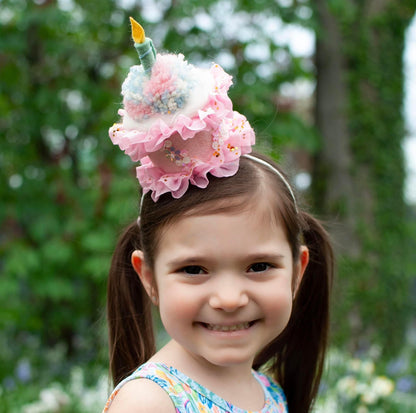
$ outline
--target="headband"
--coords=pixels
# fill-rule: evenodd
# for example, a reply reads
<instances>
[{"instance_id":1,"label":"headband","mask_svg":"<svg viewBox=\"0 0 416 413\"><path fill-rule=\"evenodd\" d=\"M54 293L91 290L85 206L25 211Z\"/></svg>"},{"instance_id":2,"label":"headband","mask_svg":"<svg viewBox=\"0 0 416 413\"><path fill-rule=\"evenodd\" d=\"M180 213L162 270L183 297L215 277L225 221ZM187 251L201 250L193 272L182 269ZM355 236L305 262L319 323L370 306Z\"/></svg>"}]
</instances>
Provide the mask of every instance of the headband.
<instances>
[{"instance_id":1,"label":"headband","mask_svg":"<svg viewBox=\"0 0 416 413\"><path fill-rule=\"evenodd\" d=\"M134 162L140 161L140 166L136 168L137 177L143 189L143 193L151 192L152 199L156 202L163 193L170 192L174 198L180 198L191 184L204 189L208 184L208 173L217 177L226 177L234 175L238 169L240 156L251 152L251 148L255 141L255 134L245 116L233 110L232 102L227 93L233 79L218 65L214 63L210 69L199 69L187 62L182 54L157 54L152 41L146 37L143 28L131 17L132 35L141 65L132 66L122 86L123 108L119 110L121 121L110 128L109 134L112 142L120 147Z\"/></svg>"},{"instance_id":2,"label":"headband","mask_svg":"<svg viewBox=\"0 0 416 413\"><path fill-rule=\"evenodd\" d=\"M282 181L286 187L290 194L293 201L296 212L298 214L298 210L296 198L291 186L287 180L281 172L276 168L272 165L266 161L257 157L247 154L243 155L245 157L264 166L270 170L278 176Z\"/></svg>"}]
</instances>

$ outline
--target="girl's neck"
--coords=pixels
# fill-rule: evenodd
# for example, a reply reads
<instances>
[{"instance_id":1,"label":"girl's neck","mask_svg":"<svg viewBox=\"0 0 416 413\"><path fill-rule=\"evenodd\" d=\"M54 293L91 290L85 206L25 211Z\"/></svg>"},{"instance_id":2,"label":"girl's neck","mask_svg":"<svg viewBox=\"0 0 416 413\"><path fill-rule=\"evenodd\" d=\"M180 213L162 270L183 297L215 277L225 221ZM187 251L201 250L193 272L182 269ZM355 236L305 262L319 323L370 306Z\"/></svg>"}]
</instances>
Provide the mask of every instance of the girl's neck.
<instances>
[{"instance_id":1,"label":"girl's neck","mask_svg":"<svg viewBox=\"0 0 416 413\"><path fill-rule=\"evenodd\" d=\"M258 381L253 377L251 363L225 366L220 366L214 365L190 353L172 339L148 361L153 362L159 362L175 368L209 390L231 403L241 408L248 410L261 410L264 404L264 393L262 388Z\"/></svg>"},{"instance_id":2,"label":"girl's neck","mask_svg":"<svg viewBox=\"0 0 416 413\"><path fill-rule=\"evenodd\" d=\"M243 363L232 365L223 366L219 365L215 365L200 357L195 355L188 351L174 340L171 340L154 355L149 361L160 362L172 367L176 368L193 379L196 376L202 376L206 375L210 377L222 378L226 381L228 377L235 379L236 375L242 380L252 378L252 362L250 361Z\"/></svg>"}]
</instances>

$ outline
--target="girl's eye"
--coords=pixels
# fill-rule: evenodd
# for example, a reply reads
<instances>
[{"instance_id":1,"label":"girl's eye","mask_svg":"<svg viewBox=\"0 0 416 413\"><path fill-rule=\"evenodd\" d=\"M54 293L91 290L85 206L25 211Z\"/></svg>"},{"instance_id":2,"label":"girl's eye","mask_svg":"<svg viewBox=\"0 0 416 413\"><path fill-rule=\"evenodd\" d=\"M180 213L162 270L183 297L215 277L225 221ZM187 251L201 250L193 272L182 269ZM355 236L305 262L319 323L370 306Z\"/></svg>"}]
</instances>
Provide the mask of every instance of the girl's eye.
<instances>
[{"instance_id":1,"label":"girl's eye","mask_svg":"<svg viewBox=\"0 0 416 413\"><path fill-rule=\"evenodd\" d=\"M203 274L205 273L203 269L199 266L197 265L189 265L191 266L187 266L181 269L181 272L183 272L188 275L196 275Z\"/></svg>"},{"instance_id":2,"label":"girl's eye","mask_svg":"<svg viewBox=\"0 0 416 413\"><path fill-rule=\"evenodd\" d=\"M271 264L261 262L259 263L252 264L249 268L248 272L264 272L271 268Z\"/></svg>"}]
</instances>

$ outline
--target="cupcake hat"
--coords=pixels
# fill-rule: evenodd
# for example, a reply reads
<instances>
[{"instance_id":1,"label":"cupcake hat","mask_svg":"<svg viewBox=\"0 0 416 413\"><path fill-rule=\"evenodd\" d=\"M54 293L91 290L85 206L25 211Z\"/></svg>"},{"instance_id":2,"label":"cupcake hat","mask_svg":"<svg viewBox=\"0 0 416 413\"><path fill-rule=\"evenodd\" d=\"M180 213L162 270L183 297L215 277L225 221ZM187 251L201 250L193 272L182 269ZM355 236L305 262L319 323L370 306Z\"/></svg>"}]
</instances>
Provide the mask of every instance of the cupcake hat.
<instances>
[{"instance_id":1,"label":"cupcake hat","mask_svg":"<svg viewBox=\"0 0 416 413\"><path fill-rule=\"evenodd\" d=\"M208 174L218 177L226 177L234 175L238 169L240 156L251 152L251 147L255 142L255 134L246 118L234 110L227 92L232 83L231 77L218 65L214 63L210 69L197 68L185 60L183 54L157 54L152 41L146 37L143 28L131 17L132 35L141 64L132 66L122 86L123 108L118 111L122 119L110 128L109 134L113 143L117 145L135 162L141 162L136 170L138 179L143 189L143 193L151 192L152 199L156 202L163 193L170 192L174 198L180 198L191 184L204 189L209 183Z\"/></svg>"}]
</instances>

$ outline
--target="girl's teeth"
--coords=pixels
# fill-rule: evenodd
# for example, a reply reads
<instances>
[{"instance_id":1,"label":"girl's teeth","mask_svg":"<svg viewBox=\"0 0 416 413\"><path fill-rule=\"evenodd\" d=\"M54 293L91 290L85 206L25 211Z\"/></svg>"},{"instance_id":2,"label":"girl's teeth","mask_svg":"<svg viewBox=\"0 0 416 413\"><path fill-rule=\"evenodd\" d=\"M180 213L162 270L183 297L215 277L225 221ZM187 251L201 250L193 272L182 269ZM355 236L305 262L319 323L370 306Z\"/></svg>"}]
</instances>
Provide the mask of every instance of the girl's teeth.
<instances>
[{"instance_id":1,"label":"girl's teeth","mask_svg":"<svg viewBox=\"0 0 416 413\"><path fill-rule=\"evenodd\" d=\"M249 328L250 325L247 321L246 323L242 323L235 325L226 326L220 325L206 324L206 326L209 330L226 332L242 330Z\"/></svg>"}]
</instances>

